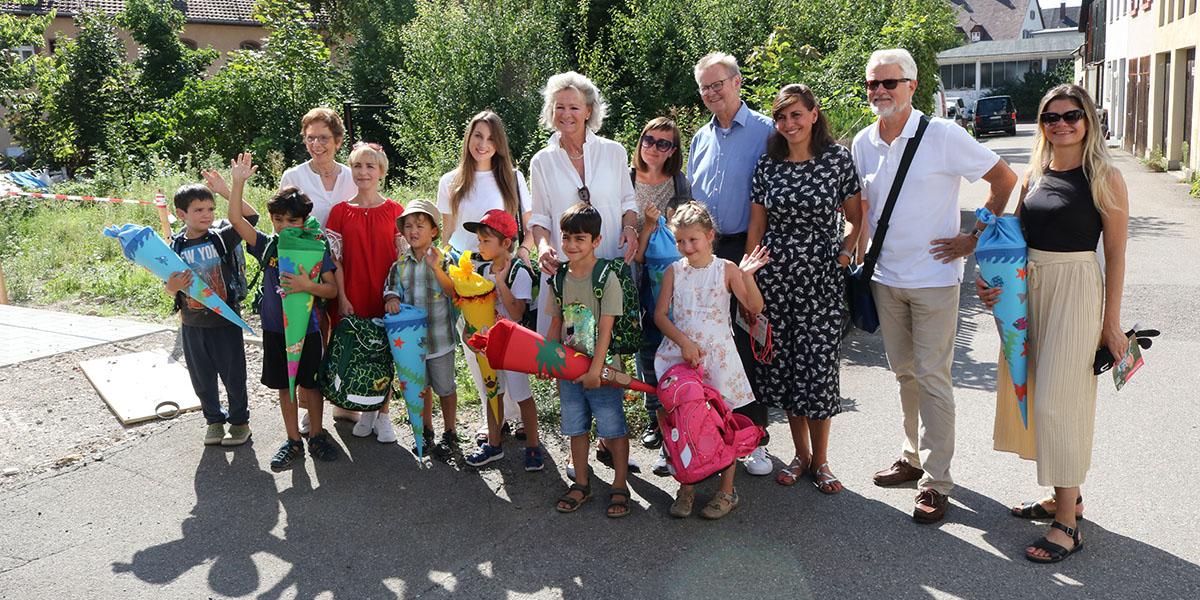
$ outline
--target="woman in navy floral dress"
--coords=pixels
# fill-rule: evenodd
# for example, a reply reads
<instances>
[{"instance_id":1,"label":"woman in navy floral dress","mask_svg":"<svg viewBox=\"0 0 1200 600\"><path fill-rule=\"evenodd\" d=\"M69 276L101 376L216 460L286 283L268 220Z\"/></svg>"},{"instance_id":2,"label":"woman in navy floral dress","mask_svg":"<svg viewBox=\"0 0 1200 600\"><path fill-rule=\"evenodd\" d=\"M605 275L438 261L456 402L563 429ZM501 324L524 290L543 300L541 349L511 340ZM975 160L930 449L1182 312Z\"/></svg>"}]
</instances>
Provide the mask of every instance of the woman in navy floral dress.
<instances>
[{"instance_id":1,"label":"woman in navy floral dress","mask_svg":"<svg viewBox=\"0 0 1200 600\"><path fill-rule=\"evenodd\" d=\"M773 259L759 271L759 280L766 304L764 313L771 324L774 360L756 365L761 403L787 410L796 452L793 461L776 475L779 483L792 486L801 474L810 474L817 489L832 495L843 488L828 466L826 455L831 417L840 412L839 359L844 269L848 266L862 216L859 180L848 148L836 144L814 94L806 85L790 84L779 91L772 108L776 129L768 140L767 152L757 164L753 180L748 247L761 243Z\"/></svg>"}]
</instances>

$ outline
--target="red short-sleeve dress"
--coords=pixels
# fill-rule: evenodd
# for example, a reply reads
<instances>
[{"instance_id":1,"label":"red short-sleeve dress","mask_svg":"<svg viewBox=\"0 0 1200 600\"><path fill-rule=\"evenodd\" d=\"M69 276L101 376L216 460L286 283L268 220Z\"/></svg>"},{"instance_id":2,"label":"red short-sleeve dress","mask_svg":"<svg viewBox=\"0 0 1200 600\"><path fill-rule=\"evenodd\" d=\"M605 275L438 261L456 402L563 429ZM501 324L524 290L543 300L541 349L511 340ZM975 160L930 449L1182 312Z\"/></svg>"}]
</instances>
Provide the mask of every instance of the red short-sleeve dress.
<instances>
[{"instance_id":1,"label":"red short-sleeve dress","mask_svg":"<svg viewBox=\"0 0 1200 600\"><path fill-rule=\"evenodd\" d=\"M357 316L368 318L382 317L384 312L383 289L390 269L397 257L395 240L399 233L395 221L405 209L397 202L386 199L382 204L369 208L363 208L344 202L335 205L328 218L325 229L333 256L340 261L346 295ZM342 317L338 309L338 302L330 302L328 306L332 326L336 326Z\"/></svg>"}]
</instances>

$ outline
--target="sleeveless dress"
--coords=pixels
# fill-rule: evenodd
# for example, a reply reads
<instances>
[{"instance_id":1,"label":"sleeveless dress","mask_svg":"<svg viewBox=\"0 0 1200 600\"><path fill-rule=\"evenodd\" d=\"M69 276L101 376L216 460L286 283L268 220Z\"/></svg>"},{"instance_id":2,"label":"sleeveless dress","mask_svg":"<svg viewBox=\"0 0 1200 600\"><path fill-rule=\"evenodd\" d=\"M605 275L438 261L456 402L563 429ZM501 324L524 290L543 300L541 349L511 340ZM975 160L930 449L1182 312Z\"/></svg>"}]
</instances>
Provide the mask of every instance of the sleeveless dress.
<instances>
[{"instance_id":1,"label":"sleeveless dress","mask_svg":"<svg viewBox=\"0 0 1200 600\"><path fill-rule=\"evenodd\" d=\"M754 402L754 397L733 340L729 308L732 295L725 283L725 260L714 257L710 264L699 269L691 267L685 257L671 265L674 272L674 285L672 297L673 323L702 350L701 363L704 379L721 393L728 408L732 410ZM685 361L679 344L664 336L656 354L654 364L656 373L662 374L671 366Z\"/></svg>"},{"instance_id":2,"label":"sleeveless dress","mask_svg":"<svg viewBox=\"0 0 1200 600\"><path fill-rule=\"evenodd\" d=\"M325 228L332 255L341 261L346 295L357 316L365 318L383 317L384 309L383 289L392 265L398 257L394 239L400 234L396 226L396 219L404 213L404 207L394 201L385 199L381 205L365 209L344 202L334 205ZM338 310L338 302L334 301L328 304L332 325L336 326L342 317Z\"/></svg>"}]
</instances>

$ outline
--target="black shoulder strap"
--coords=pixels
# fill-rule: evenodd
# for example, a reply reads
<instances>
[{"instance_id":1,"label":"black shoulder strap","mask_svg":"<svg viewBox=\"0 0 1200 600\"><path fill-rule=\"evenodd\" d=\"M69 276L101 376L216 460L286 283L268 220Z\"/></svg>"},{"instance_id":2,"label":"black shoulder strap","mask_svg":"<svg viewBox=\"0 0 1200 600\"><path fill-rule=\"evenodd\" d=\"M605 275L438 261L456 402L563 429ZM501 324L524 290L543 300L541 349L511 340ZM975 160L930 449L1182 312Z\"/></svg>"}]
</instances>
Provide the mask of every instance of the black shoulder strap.
<instances>
[{"instance_id":1,"label":"black shoulder strap","mask_svg":"<svg viewBox=\"0 0 1200 600\"><path fill-rule=\"evenodd\" d=\"M689 185L685 175L681 172L676 174L673 176L674 186L674 190L676 198L685 197L691 198L691 194Z\"/></svg>"},{"instance_id":2,"label":"black shoulder strap","mask_svg":"<svg viewBox=\"0 0 1200 600\"><path fill-rule=\"evenodd\" d=\"M862 266L862 276L868 281L873 274L888 228L889 221L899 194L914 156L930 120L927 115L922 115L913 138L909 140L904 151L886 202L879 220L875 234Z\"/></svg>"},{"instance_id":3,"label":"black shoulder strap","mask_svg":"<svg viewBox=\"0 0 1200 600\"><path fill-rule=\"evenodd\" d=\"M636 173L637 173L635 168L631 166L629 169L629 174L631 183L636 189Z\"/></svg>"}]
</instances>

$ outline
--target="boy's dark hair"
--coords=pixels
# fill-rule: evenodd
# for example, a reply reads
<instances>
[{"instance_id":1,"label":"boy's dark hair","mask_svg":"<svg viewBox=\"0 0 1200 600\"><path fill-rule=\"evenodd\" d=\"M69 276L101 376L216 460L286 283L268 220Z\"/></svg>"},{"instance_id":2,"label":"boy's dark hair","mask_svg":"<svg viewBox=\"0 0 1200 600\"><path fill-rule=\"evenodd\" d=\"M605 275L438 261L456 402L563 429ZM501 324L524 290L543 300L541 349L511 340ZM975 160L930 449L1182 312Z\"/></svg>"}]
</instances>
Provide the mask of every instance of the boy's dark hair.
<instances>
[{"instance_id":1,"label":"boy's dark hair","mask_svg":"<svg viewBox=\"0 0 1200 600\"><path fill-rule=\"evenodd\" d=\"M572 234L585 233L590 234L594 239L600 236L602 224L602 218L599 212L588 202L581 202L567 209L562 215L560 221L560 228L562 233Z\"/></svg>"},{"instance_id":2,"label":"boy's dark hair","mask_svg":"<svg viewBox=\"0 0 1200 600\"><path fill-rule=\"evenodd\" d=\"M267 202L267 210L269 214L276 215L290 216L305 219L310 215L312 208L312 201L297 186L286 186L273 195Z\"/></svg>"},{"instance_id":3,"label":"boy's dark hair","mask_svg":"<svg viewBox=\"0 0 1200 600\"><path fill-rule=\"evenodd\" d=\"M476 226L476 233L491 238L499 240L503 243L506 242L505 249L511 251L514 240L506 236L494 228L481 223Z\"/></svg>"},{"instance_id":4,"label":"boy's dark hair","mask_svg":"<svg viewBox=\"0 0 1200 600\"><path fill-rule=\"evenodd\" d=\"M195 183L182 186L174 193L173 202L175 208L186 212L192 202L199 200L204 200L215 201L212 191L202 184Z\"/></svg>"}]
</instances>

